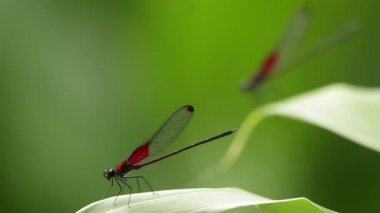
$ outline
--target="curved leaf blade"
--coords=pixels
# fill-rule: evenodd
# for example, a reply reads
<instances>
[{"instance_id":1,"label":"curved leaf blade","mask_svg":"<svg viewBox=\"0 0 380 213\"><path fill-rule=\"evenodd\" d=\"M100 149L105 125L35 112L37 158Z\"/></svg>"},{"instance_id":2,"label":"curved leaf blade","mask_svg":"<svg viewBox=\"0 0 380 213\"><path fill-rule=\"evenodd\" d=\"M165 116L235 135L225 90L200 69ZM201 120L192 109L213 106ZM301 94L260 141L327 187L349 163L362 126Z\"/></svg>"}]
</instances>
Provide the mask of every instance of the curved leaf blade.
<instances>
[{"instance_id":1,"label":"curved leaf blade","mask_svg":"<svg viewBox=\"0 0 380 213\"><path fill-rule=\"evenodd\" d=\"M276 115L285 116L307 122L329 130L339 135L355 142L361 145L374 150L380 153L380 133L379 129L380 125L380 89L372 89L353 86L345 84L335 84L310 93L273 105L268 106L268 110L271 114Z\"/></svg>"},{"instance_id":2,"label":"curved leaf blade","mask_svg":"<svg viewBox=\"0 0 380 213\"><path fill-rule=\"evenodd\" d=\"M231 167L241 153L253 130L263 118L274 115L283 116L312 124L328 130L370 149L380 152L380 133L379 129L380 125L380 88L366 88L339 83L337 83L285 100L263 106L251 112L241 126L227 152L220 162L219 167L220 170L225 170Z\"/></svg>"},{"instance_id":3,"label":"curved leaf blade","mask_svg":"<svg viewBox=\"0 0 380 213\"><path fill-rule=\"evenodd\" d=\"M144 193L132 194L130 206L128 204L129 195L119 196L114 206L114 197L109 198L95 202L79 210L78 213L113 212L113 213L122 212L134 213L135 212L155 213L163 212L167 213L174 212L218 212L245 206L255 206L262 212L272 212L276 211L287 212L300 212L331 213L332 211L324 208L304 198L299 198L284 200L271 200L248 192L237 188L222 188L218 189L202 188L197 189L185 189L158 191L156 195L152 195L150 192Z\"/></svg>"}]
</instances>

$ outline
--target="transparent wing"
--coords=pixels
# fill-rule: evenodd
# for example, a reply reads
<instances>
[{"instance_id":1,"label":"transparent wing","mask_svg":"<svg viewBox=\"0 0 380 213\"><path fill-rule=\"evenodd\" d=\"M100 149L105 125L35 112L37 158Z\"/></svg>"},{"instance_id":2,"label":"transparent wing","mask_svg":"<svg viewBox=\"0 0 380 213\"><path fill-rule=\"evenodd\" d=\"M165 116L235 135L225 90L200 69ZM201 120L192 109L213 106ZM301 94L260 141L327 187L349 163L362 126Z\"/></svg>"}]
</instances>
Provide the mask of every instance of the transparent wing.
<instances>
[{"instance_id":1,"label":"transparent wing","mask_svg":"<svg viewBox=\"0 0 380 213\"><path fill-rule=\"evenodd\" d=\"M278 69L288 64L292 57L294 56L295 50L304 37L307 31L311 18L311 9L307 7L303 7L296 11L296 12L291 19L288 25L285 29L280 40L279 41L275 49L275 51L278 56L278 63L277 67Z\"/></svg>"},{"instance_id":2,"label":"transparent wing","mask_svg":"<svg viewBox=\"0 0 380 213\"><path fill-rule=\"evenodd\" d=\"M132 164L137 164L143 161L150 159L155 156L156 156L167 148L176 138L180 134L190 121L194 111L194 107L187 105L180 108L176 111L167 119L153 136L146 142L138 147L130 156L127 161Z\"/></svg>"},{"instance_id":3,"label":"transparent wing","mask_svg":"<svg viewBox=\"0 0 380 213\"><path fill-rule=\"evenodd\" d=\"M358 23L350 21L342 28L335 32L330 34L310 48L293 61L290 65L297 64L298 64L309 59L310 58L323 52L345 41L358 33L360 28Z\"/></svg>"}]
</instances>

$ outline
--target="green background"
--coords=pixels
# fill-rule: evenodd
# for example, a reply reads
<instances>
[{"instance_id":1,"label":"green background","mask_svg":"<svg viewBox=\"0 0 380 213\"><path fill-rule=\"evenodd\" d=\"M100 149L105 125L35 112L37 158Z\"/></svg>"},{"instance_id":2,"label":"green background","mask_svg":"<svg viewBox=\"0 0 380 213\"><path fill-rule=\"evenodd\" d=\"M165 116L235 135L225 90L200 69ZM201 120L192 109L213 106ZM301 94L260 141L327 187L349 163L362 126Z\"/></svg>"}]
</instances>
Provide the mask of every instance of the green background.
<instances>
[{"instance_id":1,"label":"green background","mask_svg":"<svg viewBox=\"0 0 380 213\"><path fill-rule=\"evenodd\" d=\"M0 0L0 7L0 119L0 212L72 212L101 198L109 183L101 176L104 169L113 167L143 141L148 138L173 111L184 104L193 104L197 112L187 129L169 149L173 150L227 129L237 128L256 104L283 98L338 81L367 86L379 86L379 20L380 2L375 0L357 1L252 1L248 0L148 1L118 1ZM228 147L232 137L177 156L134 173L144 175L156 190L191 187L239 187L263 196L275 199L306 197L323 206L340 212L380 212L380 155L320 128L284 118L268 118L255 130L247 147L233 168L224 174L196 180L215 166ZM260 93L260 100L241 93L238 88L241 81L249 75L275 44L291 15L303 4L311 6L315 12L305 44L312 44L351 20L359 21L362 32L347 42L304 63L282 77L270 82ZM110 194L117 194L116 188ZM250 208L240 210L249 212Z\"/></svg>"}]
</instances>

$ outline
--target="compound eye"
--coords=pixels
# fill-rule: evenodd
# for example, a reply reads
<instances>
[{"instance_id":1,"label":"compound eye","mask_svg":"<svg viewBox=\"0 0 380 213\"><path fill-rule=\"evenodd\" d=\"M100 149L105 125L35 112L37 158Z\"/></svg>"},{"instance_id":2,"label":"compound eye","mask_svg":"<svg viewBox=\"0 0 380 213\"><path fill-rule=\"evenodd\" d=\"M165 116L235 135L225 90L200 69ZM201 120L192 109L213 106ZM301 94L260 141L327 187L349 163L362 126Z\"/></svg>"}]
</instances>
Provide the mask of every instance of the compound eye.
<instances>
[{"instance_id":1,"label":"compound eye","mask_svg":"<svg viewBox=\"0 0 380 213\"><path fill-rule=\"evenodd\" d=\"M105 178L110 179L110 172L107 168L105 171L104 169L103 175Z\"/></svg>"}]
</instances>

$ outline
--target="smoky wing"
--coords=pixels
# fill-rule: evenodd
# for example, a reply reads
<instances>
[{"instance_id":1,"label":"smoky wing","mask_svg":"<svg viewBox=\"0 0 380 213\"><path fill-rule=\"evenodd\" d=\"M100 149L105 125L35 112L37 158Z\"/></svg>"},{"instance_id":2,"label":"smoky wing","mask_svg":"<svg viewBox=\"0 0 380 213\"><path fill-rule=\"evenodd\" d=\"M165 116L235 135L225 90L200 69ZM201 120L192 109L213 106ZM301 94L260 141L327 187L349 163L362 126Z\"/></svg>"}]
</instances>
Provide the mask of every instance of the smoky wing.
<instances>
[{"instance_id":1,"label":"smoky wing","mask_svg":"<svg viewBox=\"0 0 380 213\"><path fill-rule=\"evenodd\" d=\"M146 142L138 147L131 155L128 160L128 162L133 164L137 164L141 162L155 157L166 149L178 136L185 128L191 119L193 114L194 110L193 106L187 105L180 108L173 113L161 126L153 135L150 139Z\"/></svg>"},{"instance_id":2,"label":"smoky wing","mask_svg":"<svg viewBox=\"0 0 380 213\"><path fill-rule=\"evenodd\" d=\"M276 49L277 53L280 57L279 63L280 68L288 65L291 61L294 56L295 58L296 49L303 39L307 31L311 19L312 13L311 8L306 7L302 7L298 9L289 22L283 33L281 38L278 43Z\"/></svg>"}]
</instances>

